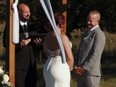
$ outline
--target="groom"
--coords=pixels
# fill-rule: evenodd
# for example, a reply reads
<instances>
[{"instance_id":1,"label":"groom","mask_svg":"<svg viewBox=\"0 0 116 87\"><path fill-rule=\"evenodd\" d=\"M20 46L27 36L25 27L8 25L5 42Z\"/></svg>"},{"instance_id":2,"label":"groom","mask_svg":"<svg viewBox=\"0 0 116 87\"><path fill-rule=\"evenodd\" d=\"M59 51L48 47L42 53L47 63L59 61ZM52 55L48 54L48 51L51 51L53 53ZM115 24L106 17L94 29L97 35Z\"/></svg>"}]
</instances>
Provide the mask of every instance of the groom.
<instances>
[{"instance_id":1,"label":"groom","mask_svg":"<svg viewBox=\"0 0 116 87\"><path fill-rule=\"evenodd\" d=\"M76 58L75 63L75 72L77 75L77 77L78 87L99 87L99 85L101 77L101 69L100 71L101 66L100 62L102 53L105 45L106 40L105 37L104 33L102 32L99 25L100 19L100 13L98 11L94 10L90 12L87 18L88 29L86 31L83 35L80 42L79 49L78 49Z\"/></svg>"}]
</instances>

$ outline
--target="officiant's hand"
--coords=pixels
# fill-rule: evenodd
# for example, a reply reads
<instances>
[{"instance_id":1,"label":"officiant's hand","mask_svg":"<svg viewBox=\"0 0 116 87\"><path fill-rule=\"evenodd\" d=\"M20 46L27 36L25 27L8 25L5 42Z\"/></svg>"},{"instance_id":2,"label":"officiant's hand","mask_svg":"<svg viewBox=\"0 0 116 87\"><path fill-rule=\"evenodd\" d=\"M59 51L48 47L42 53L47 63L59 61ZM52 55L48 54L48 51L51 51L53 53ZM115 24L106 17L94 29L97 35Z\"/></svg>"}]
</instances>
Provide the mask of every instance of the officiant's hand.
<instances>
[{"instance_id":1,"label":"officiant's hand","mask_svg":"<svg viewBox=\"0 0 116 87\"><path fill-rule=\"evenodd\" d=\"M31 40L32 39L25 39L27 40L23 39L21 42L21 46L24 46L28 44Z\"/></svg>"},{"instance_id":2,"label":"officiant's hand","mask_svg":"<svg viewBox=\"0 0 116 87\"><path fill-rule=\"evenodd\" d=\"M34 42L37 46L38 45L42 44L42 39L40 38L38 38L34 40Z\"/></svg>"}]
</instances>

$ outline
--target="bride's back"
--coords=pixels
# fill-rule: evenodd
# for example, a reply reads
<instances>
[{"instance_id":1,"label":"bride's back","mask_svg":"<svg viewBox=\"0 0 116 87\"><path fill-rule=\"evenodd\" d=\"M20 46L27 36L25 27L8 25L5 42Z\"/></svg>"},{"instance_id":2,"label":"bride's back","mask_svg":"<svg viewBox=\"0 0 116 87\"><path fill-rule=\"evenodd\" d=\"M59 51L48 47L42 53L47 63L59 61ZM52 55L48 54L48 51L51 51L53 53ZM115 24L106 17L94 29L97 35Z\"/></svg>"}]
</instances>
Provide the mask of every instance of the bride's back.
<instances>
[{"instance_id":1,"label":"bride's back","mask_svg":"<svg viewBox=\"0 0 116 87\"><path fill-rule=\"evenodd\" d=\"M56 50L60 49L59 46L57 39L54 32L50 32L46 37L44 43L45 47L50 50L52 51L56 51Z\"/></svg>"}]
</instances>

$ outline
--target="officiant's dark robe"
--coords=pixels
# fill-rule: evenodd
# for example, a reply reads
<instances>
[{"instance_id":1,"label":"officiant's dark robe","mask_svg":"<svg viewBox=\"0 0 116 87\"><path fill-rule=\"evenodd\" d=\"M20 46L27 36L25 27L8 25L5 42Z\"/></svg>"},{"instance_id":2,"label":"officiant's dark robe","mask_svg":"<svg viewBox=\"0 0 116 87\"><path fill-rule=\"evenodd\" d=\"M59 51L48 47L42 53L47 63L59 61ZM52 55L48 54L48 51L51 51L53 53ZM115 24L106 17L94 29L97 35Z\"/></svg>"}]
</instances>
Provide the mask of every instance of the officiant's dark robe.
<instances>
[{"instance_id":1,"label":"officiant's dark robe","mask_svg":"<svg viewBox=\"0 0 116 87\"><path fill-rule=\"evenodd\" d=\"M36 73L36 62L35 53L35 49L37 48L36 44L32 43L34 42L32 40L28 45L24 46L21 46L20 43L23 39L26 39L26 37L23 29L21 25L20 24L19 35L19 43L15 45L15 74L16 78L15 76L16 83L14 84L18 85L16 84L20 85L19 84L21 85L20 86L21 87L22 84L21 84L19 83L25 82L26 86L24 87L37 87L35 86L36 82L36 76L37 78ZM4 31L3 39L3 43L4 47L8 47L8 37L9 39L8 35L8 31L7 27ZM33 23L29 22L27 24L28 28L28 32L29 36L32 32L36 32L36 27ZM30 80L31 79L32 82L29 82ZM16 87L18 86L14 86Z\"/></svg>"}]
</instances>

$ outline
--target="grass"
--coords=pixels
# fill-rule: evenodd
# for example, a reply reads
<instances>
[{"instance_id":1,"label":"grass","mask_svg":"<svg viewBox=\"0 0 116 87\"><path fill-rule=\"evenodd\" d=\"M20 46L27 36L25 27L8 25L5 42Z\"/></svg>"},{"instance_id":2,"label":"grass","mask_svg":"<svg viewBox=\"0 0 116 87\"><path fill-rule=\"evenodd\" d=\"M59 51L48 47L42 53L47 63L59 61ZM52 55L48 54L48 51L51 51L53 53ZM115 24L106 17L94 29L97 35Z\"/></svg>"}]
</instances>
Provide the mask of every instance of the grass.
<instances>
[{"instance_id":1,"label":"grass","mask_svg":"<svg viewBox=\"0 0 116 87\"><path fill-rule=\"evenodd\" d=\"M101 82L101 87L116 87L116 78L109 78L111 79L105 80L103 79Z\"/></svg>"},{"instance_id":2,"label":"grass","mask_svg":"<svg viewBox=\"0 0 116 87\"><path fill-rule=\"evenodd\" d=\"M116 87L116 79L115 75L111 76L113 75L107 75L103 77L100 84L101 86L102 87ZM39 62L39 67L37 71L38 74L37 87L45 87L45 84L42 72L43 70L42 66L43 68L43 64L40 64ZM76 81L76 77L72 72L71 77L71 87L76 87L77 83Z\"/></svg>"},{"instance_id":3,"label":"grass","mask_svg":"<svg viewBox=\"0 0 116 87\"><path fill-rule=\"evenodd\" d=\"M107 32L105 32L106 38L106 43L104 51L102 57L102 61L101 61L102 63L103 77L101 81L101 87L116 87L116 41L115 37L116 39L116 34L111 34ZM81 35L81 31L80 30L76 30L75 28L75 30L71 32L72 39L71 37L70 41L72 42L73 46L72 51L73 49L73 53L75 56L78 47L79 45L79 43ZM38 78L37 83L37 87L45 87L45 84L43 76L43 64L40 62L38 62L37 67L38 65L37 70L38 75L37 78ZM5 65L3 54L4 54L4 49L2 43L3 32L4 26L5 23L0 23L0 65ZM76 79L74 74L72 72L71 77L71 87L76 87L77 84Z\"/></svg>"}]
</instances>

